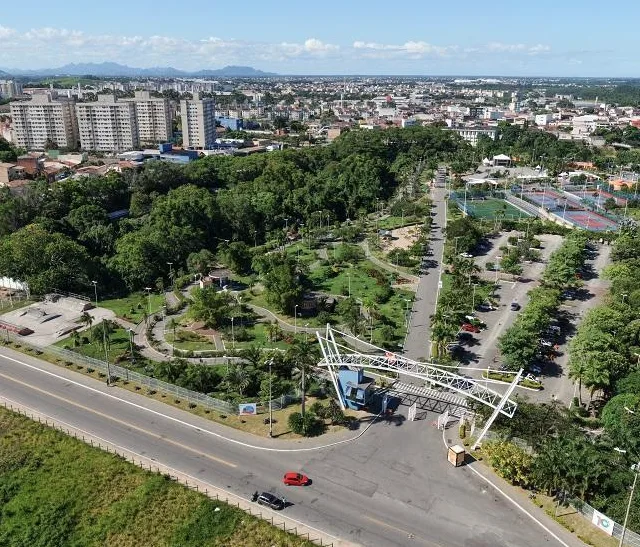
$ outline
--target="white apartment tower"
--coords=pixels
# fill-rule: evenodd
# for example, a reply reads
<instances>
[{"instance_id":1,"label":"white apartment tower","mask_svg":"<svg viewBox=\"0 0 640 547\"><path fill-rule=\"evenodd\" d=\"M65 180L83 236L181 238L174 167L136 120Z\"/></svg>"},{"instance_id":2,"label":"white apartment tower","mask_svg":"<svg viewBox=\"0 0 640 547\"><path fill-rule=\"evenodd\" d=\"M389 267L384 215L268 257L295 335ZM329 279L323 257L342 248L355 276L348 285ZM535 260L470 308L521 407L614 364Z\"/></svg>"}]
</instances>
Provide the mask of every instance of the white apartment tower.
<instances>
[{"instance_id":1,"label":"white apartment tower","mask_svg":"<svg viewBox=\"0 0 640 547\"><path fill-rule=\"evenodd\" d=\"M15 97L22 94L22 85L14 80L0 80L0 99L6 99Z\"/></svg>"},{"instance_id":2,"label":"white apartment tower","mask_svg":"<svg viewBox=\"0 0 640 547\"><path fill-rule=\"evenodd\" d=\"M97 102L77 103L76 109L81 148L85 150L90 150L104 152L118 152L127 151L137 148L139 144L136 114L136 107L134 101L118 101L112 94L100 94Z\"/></svg>"},{"instance_id":3,"label":"white apartment tower","mask_svg":"<svg viewBox=\"0 0 640 547\"><path fill-rule=\"evenodd\" d=\"M213 144L216 138L215 111L215 102L213 98L200 98L199 93L193 93L193 99L181 100L180 104L183 138L183 145L185 148L198 149L207 149Z\"/></svg>"},{"instance_id":4,"label":"white apartment tower","mask_svg":"<svg viewBox=\"0 0 640 547\"><path fill-rule=\"evenodd\" d=\"M76 149L78 140L78 129L74 109L74 101L67 98L55 99L55 95L47 93L44 94L33 94L31 101L15 101L10 103L10 111L13 125L14 141L17 146L29 150L44 150L47 141L54 141L59 148Z\"/></svg>"},{"instance_id":5,"label":"white apartment tower","mask_svg":"<svg viewBox=\"0 0 640 547\"><path fill-rule=\"evenodd\" d=\"M141 144L155 144L169 141L172 136L172 111L170 107L168 99L151 97L149 91L135 91L135 99L125 99L134 103L137 125L138 135L138 139Z\"/></svg>"}]
</instances>

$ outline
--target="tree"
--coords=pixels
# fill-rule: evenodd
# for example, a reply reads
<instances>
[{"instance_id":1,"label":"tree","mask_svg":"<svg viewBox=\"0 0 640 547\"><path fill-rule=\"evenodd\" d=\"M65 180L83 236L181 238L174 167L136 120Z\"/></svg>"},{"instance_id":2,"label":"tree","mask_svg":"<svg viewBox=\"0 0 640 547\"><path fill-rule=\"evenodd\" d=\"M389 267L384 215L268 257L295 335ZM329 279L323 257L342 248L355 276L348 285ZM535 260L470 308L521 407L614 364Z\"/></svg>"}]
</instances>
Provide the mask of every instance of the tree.
<instances>
[{"instance_id":1,"label":"tree","mask_svg":"<svg viewBox=\"0 0 640 547\"><path fill-rule=\"evenodd\" d=\"M242 396L249 385L251 381L249 373L247 369L239 364L230 364L224 376L224 381L226 386L229 391L235 392Z\"/></svg>"},{"instance_id":2,"label":"tree","mask_svg":"<svg viewBox=\"0 0 640 547\"><path fill-rule=\"evenodd\" d=\"M499 340L499 349L506 365L512 370L516 370L520 368L525 368L535 359L539 343L539 338L538 333L526 330L516 323L503 334Z\"/></svg>"},{"instance_id":3,"label":"tree","mask_svg":"<svg viewBox=\"0 0 640 547\"><path fill-rule=\"evenodd\" d=\"M0 241L0 273L25 282L29 285L31 293L43 295L55 288L79 292L84 291L89 284L90 275L96 270L94 265L83 247L62 234L48 231L39 224L33 224L18 230Z\"/></svg>"},{"instance_id":4,"label":"tree","mask_svg":"<svg viewBox=\"0 0 640 547\"><path fill-rule=\"evenodd\" d=\"M603 208L607 211L614 210L617 206L616 200L610 197L605 200L603 204Z\"/></svg>"},{"instance_id":5,"label":"tree","mask_svg":"<svg viewBox=\"0 0 640 547\"><path fill-rule=\"evenodd\" d=\"M301 300L303 289L300 282L300 278L292 264L286 263L275 266L263 276L263 284L265 288L265 295L268 302L273 305L280 311L289 313L293 312L295 304Z\"/></svg>"},{"instance_id":6,"label":"tree","mask_svg":"<svg viewBox=\"0 0 640 547\"><path fill-rule=\"evenodd\" d=\"M298 383L301 391L301 414L305 416L306 388L306 379L312 368L318 362L317 353L317 347L313 345L305 338L296 338L290 347L287 352L287 357L293 365L292 375L292 379Z\"/></svg>"},{"instance_id":7,"label":"tree","mask_svg":"<svg viewBox=\"0 0 640 547\"><path fill-rule=\"evenodd\" d=\"M219 328L229 317L235 303L233 297L230 293L222 291L218 291L213 287L208 287L202 288L196 287L192 292L192 302L189 309L189 313L191 317L198 321L203 321L208 328Z\"/></svg>"},{"instance_id":8,"label":"tree","mask_svg":"<svg viewBox=\"0 0 640 547\"><path fill-rule=\"evenodd\" d=\"M93 318L89 313L85 311L81 315L79 319L80 323L82 323L83 324L85 328L90 329L93 323Z\"/></svg>"}]
</instances>

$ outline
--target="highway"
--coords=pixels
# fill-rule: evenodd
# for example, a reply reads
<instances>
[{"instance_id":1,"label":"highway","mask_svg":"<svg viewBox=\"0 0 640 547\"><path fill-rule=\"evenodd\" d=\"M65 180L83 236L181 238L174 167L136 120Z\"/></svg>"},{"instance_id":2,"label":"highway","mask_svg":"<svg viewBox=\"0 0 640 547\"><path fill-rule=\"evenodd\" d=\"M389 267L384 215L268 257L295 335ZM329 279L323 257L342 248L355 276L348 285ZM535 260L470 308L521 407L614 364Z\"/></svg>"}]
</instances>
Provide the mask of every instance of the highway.
<instances>
[{"instance_id":1,"label":"highway","mask_svg":"<svg viewBox=\"0 0 640 547\"><path fill-rule=\"evenodd\" d=\"M358 544L378 547L416 545L430 547L537 547L543 544L572 546L581 544L553 522L545 519L546 530L496 492L469 468L454 468L447 463L441 434L426 421L407 422L399 419L374 423L357 441L308 451L301 442L260 439L225 427L117 387L108 387L102 382L2 347L0 351L0 399L27 406L55 420L59 420L175 469L246 498L255 490L267 490L283 495L293 504L284 511L287 515L334 536ZM312 477L313 485L304 488L282 486L281 477L286 470L300 470ZM550 534L551 530L564 541Z\"/></svg>"}]
</instances>

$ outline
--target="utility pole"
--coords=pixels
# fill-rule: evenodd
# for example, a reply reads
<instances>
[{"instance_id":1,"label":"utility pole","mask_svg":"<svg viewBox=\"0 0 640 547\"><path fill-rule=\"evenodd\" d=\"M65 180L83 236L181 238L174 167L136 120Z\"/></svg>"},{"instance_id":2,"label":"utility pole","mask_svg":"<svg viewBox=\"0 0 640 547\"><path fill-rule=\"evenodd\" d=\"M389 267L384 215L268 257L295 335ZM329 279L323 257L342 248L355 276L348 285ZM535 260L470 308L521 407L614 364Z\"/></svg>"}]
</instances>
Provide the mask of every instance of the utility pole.
<instances>
[{"instance_id":1,"label":"utility pole","mask_svg":"<svg viewBox=\"0 0 640 547\"><path fill-rule=\"evenodd\" d=\"M272 415L272 368L273 358L271 358L268 363L269 371L269 437L273 437L273 425L272 427L273 422Z\"/></svg>"},{"instance_id":2,"label":"utility pole","mask_svg":"<svg viewBox=\"0 0 640 547\"><path fill-rule=\"evenodd\" d=\"M97 281L93 280L95 281L91 281L94 287L95 301L95 305L97 309L98 306L97 287Z\"/></svg>"},{"instance_id":3,"label":"utility pole","mask_svg":"<svg viewBox=\"0 0 640 547\"><path fill-rule=\"evenodd\" d=\"M110 366L108 352L107 348L106 333L106 319L103 319L102 325L103 335L103 343L104 349L107 368L107 378L106 382L109 387L111 385L111 381Z\"/></svg>"}]
</instances>

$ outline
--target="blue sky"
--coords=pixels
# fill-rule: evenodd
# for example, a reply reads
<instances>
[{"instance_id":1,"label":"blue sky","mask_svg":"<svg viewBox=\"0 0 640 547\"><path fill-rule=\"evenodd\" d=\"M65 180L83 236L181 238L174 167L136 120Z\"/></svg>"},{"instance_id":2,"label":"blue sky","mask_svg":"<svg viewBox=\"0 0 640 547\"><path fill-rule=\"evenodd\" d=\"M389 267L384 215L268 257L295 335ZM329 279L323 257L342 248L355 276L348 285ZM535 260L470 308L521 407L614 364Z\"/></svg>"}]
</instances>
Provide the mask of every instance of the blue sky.
<instances>
[{"instance_id":1,"label":"blue sky","mask_svg":"<svg viewBox=\"0 0 640 547\"><path fill-rule=\"evenodd\" d=\"M0 67L33 68L56 67L67 63L111 61L138 67L167 66L189 70L239 64L284 74L403 74L551 76L640 76L640 37L634 26L640 18L639 0L619 0L613 4L587 0L539 0L535 2L488 0L481 2L466 0L406 0L399 2L372 0L265 0L180 2L161 0L112 0L108 2L65 1L54 3L37 0L27 3L5 2L0 13Z\"/></svg>"}]
</instances>

